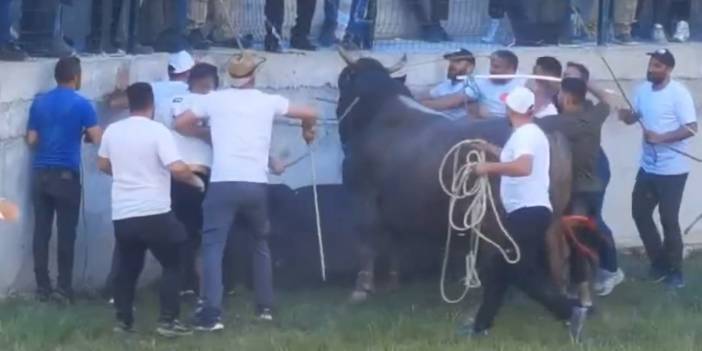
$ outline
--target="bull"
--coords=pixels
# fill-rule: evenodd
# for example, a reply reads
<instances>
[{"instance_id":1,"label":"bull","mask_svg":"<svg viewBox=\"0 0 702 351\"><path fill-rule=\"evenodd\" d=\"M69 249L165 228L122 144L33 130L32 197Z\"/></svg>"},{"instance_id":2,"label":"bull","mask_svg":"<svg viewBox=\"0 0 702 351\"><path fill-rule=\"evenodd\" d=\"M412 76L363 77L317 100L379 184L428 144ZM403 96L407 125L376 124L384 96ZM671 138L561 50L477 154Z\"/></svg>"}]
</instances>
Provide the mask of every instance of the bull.
<instances>
[{"instance_id":1,"label":"bull","mask_svg":"<svg viewBox=\"0 0 702 351\"><path fill-rule=\"evenodd\" d=\"M404 84L404 78L392 78L392 74L401 69L406 57L393 67L385 67L377 60L367 57L355 59L341 49L340 53L346 64L338 78L339 96L337 110L340 136L344 153L342 168L343 183L350 194L356 230L360 238L359 256L360 266L351 300L357 302L366 300L375 290L376 259L381 255L389 256L389 285L396 286L399 282L399 245L421 238L435 243L441 241L447 230L447 214L450 200L441 189L438 179L438 170L443 157L454 144L466 139L481 139L500 146L504 145L511 132L507 119L451 121L442 114L424 107L417 102ZM547 236L547 242L551 272L558 286L565 288L567 283L565 270L571 247L562 233L561 217L570 199L571 177L571 153L566 139L559 132L548 135L551 147L551 197L554 213L554 221ZM504 213L488 214L482 225L485 233L494 236L493 240L506 246L506 237L498 234L496 217ZM486 255L498 254L493 247L485 244L481 251ZM498 200L498 181L491 179L494 196Z\"/></svg>"}]
</instances>

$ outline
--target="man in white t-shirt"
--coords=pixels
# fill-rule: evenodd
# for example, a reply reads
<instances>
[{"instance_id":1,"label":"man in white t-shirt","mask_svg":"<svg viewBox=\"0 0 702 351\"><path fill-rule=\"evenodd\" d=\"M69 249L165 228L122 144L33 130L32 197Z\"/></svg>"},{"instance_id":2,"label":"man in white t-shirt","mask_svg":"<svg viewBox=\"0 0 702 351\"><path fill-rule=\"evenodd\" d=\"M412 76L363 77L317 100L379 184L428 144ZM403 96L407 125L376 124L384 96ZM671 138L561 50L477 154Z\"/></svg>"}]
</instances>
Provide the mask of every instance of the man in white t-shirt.
<instances>
[{"instance_id":1,"label":"man in white t-shirt","mask_svg":"<svg viewBox=\"0 0 702 351\"><path fill-rule=\"evenodd\" d=\"M304 138L309 144L313 139L317 113L313 108L291 105L287 99L281 96L264 93L254 88L256 70L259 65L249 52L234 57L230 63L229 71L233 87L208 94L197 101L190 110L179 116L176 123L187 125L198 119L209 118L214 156L210 184L203 206L204 218L202 247L203 279L201 296L204 303L196 315L195 328L201 331L215 331L225 328L221 321L221 307L223 294L222 275L222 258L226 242L235 218L247 221L252 231L253 273L257 315L259 320L272 320L273 295L271 259L267 239L270 228L267 210L268 161L273 124L275 116L285 116L301 120Z\"/></svg>"},{"instance_id":2,"label":"man in white t-shirt","mask_svg":"<svg viewBox=\"0 0 702 351\"><path fill-rule=\"evenodd\" d=\"M455 52L445 54L444 57L449 63L447 71L447 79L442 82L433 88L428 93L428 99L434 99L462 92L465 88L465 83L457 77L472 75L475 67L475 57L471 52L465 49L461 49ZM443 111L443 112L454 120L462 119L468 117L468 110L466 105L461 106Z\"/></svg>"},{"instance_id":3,"label":"man in white t-shirt","mask_svg":"<svg viewBox=\"0 0 702 351\"><path fill-rule=\"evenodd\" d=\"M426 106L441 111L453 109L473 103L477 103L479 107L478 110L477 118L506 118L506 112L505 106L502 100L510 91L525 84L525 80L516 78L512 79L474 79L469 76L464 91L435 99L421 101ZM517 72L519 61L517 56L512 52L508 50L498 50L493 53L490 58L490 75L512 75Z\"/></svg>"},{"instance_id":4,"label":"man in white t-shirt","mask_svg":"<svg viewBox=\"0 0 702 351\"><path fill-rule=\"evenodd\" d=\"M146 83L135 83L127 89L131 117L111 124L105 132L98 153L99 169L113 177L111 196L112 200L112 216L117 244L118 264L113 290L118 323L115 331L130 332L133 326L133 302L137 282L144 265L146 250L150 251L163 268L161 283L161 307L157 333L168 337L186 335L191 331L178 323L179 307L178 287L180 278L179 246L185 237L184 231L171 212L170 183L172 177L204 190L204 183L192 173L181 159L169 130L153 120L154 105L152 88Z\"/></svg>"},{"instance_id":5,"label":"man in white t-shirt","mask_svg":"<svg viewBox=\"0 0 702 351\"><path fill-rule=\"evenodd\" d=\"M501 175L500 190L500 197L506 213L505 222L507 230L516 243L521 254L521 259L515 264L508 264L500 254L496 253L486 258L489 262L484 265L488 268L483 276L483 299L474 323L467 326L466 332L472 335L485 335L491 327L510 285L515 285L533 299L540 303L561 320L570 320L570 333L574 340L578 340L586 318L586 310L556 290L542 262L546 231L551 223L552 209L549 197L549 184L550 155L548 139L538 126L533 123L533 115L535 100L533 92L525 87L518 87L504 98L508 116L514 130L503 149L487 144L483 145L486 151L499 155L499 162L480 163L474 167L477 175ZM507 251L513 253L514 248L508 247Z\"/></svg>"},{"instance_id":6,"label":"man in white t-shirt","mask_svg":"<svg viewBox=\"0 0 702 351\"><path fill-rule=\"evenodd\" d=\"M647 55L651 56L648 67L647 81L636 90L633 103L635 111L625 110L620 111L620 118L627 124L639 123L644 130L641 161L632 196L632 214L651 263L651 279L657 282L665 280L666 286L673 289L685 287L682 271L683 242L678 217L685 185L690 168L689 161L682 153L687 152L690 144L689 138L697 133L697 124L695 106L689 90L681 83L672 79L671 75L675 65L675 58L668 49L660 49ZM663 232L663 243L653 219L653 211L658 206Z\"/></svg>"}]
</instances>

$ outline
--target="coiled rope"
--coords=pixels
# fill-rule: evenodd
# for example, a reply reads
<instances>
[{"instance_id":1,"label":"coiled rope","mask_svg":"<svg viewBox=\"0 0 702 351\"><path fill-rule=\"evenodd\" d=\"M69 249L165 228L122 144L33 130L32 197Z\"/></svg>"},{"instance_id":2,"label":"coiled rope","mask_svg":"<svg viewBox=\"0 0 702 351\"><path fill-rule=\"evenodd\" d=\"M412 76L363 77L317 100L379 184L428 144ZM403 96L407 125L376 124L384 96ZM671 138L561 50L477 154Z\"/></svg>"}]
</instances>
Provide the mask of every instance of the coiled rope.
<instances>
[{"instance_id":1,"label":"coiled rope","mask_svg":"<svg viewBox=\"0 0 702 351\"><path fill-rule=\"evenodd\" d=\"M521 257L520 249L503 224L496 205L488 176L474 176L474 168L476 164L485 162L486 158L485 152L472 147L477 144L484 144L485 141L477 139L468 139L455 144L443 157L438 174L441 187L444 192L450 199L449 205L447 233L440 282L440 289L443 300L448 303L457 303L463 300L470 289L480 287L481 283L477 268L477 260L479 252L480 241L482 240L497 248L508 264L514 264L520 261ZM463 280L464 290L457 299L451 299L446 292L445 285L452 238L454 230L459 236L471 231L470 249L466 257L466 275ZM500 229L514 249L514 257L510 257L509 249L503 247L483 233L481 229L481 224L490 207ZM458 202L472 197L469 205L463 214L461 222L456 223L454 213ZM451 181L448 185L444 179L444 174L451 174ZM449 159L452 169L448 173ZM471 186L470 180L475 179ZM466 155L461 158L462 152Z\"/></svg>"}]
</instances>

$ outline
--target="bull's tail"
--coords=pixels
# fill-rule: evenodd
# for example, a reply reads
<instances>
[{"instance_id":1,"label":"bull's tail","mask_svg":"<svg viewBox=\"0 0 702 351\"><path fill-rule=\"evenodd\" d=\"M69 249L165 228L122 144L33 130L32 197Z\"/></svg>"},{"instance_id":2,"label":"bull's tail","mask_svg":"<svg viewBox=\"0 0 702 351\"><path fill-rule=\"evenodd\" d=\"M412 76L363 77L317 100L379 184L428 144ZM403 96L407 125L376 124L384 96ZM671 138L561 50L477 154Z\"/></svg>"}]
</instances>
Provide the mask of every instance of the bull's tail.
<instances>
[{"instance_id":1,"label":"bull's tail","mask_svg":"<svg viewBox=\"0 0 702 351\"><path fill-rule=\"evenodd\" d=\"M598 247L602 244L606 244L607 240L597 229L597 225L594 219L590 217L575 215L563 216L561 220L564 230L564 234L569 245L574 249L576 253L592 261L596 261L599 257L598 253Z\"/></svg>"}]
</instances>

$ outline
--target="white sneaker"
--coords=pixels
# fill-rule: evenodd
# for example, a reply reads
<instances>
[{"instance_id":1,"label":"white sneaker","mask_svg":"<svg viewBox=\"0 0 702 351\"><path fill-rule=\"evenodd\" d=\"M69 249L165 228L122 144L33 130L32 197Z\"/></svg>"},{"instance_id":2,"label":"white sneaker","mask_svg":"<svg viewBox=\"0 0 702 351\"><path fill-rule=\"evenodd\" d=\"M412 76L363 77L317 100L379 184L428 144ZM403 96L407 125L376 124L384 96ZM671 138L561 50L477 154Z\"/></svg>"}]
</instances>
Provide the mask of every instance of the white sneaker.
<instances>
[{"instance_id":1,"label":"white sneaker","mask_svg":"<svg viewBox=\"0 0 702 351\"><path fill-rule=\"evenodd\" d=\"M665 31L664 27L660 24L655 24L653 30L652 39L657 43L662 43L660 44L666 43L668 42Z\"/></svg>"},{"instance_id":2,"label":"white sneaker","mask_svg":"<svg viewBox=\"0 0 702 351\"><path fill-rule=\"evenodd\" d=\"M613 273L602 270L600 274L601 279L594 284L594 289L595 293L599 296L606 296L610 295L615 288L624 281L625 277L624 273L620 268L617 271Z\"/></svg>"},{"instance_id":3,"label":"white sneaker","mask_svg":"<svg viewBox=\"0 0 702 351\"><path fill-rule=\"evenodd\" d=\"M684 21L679 21L676 26L676 31L673 37L673 41L678 42L685 42L689 40L690 36L690 27L688 22Z\"/></svg>"}]
</instances>

